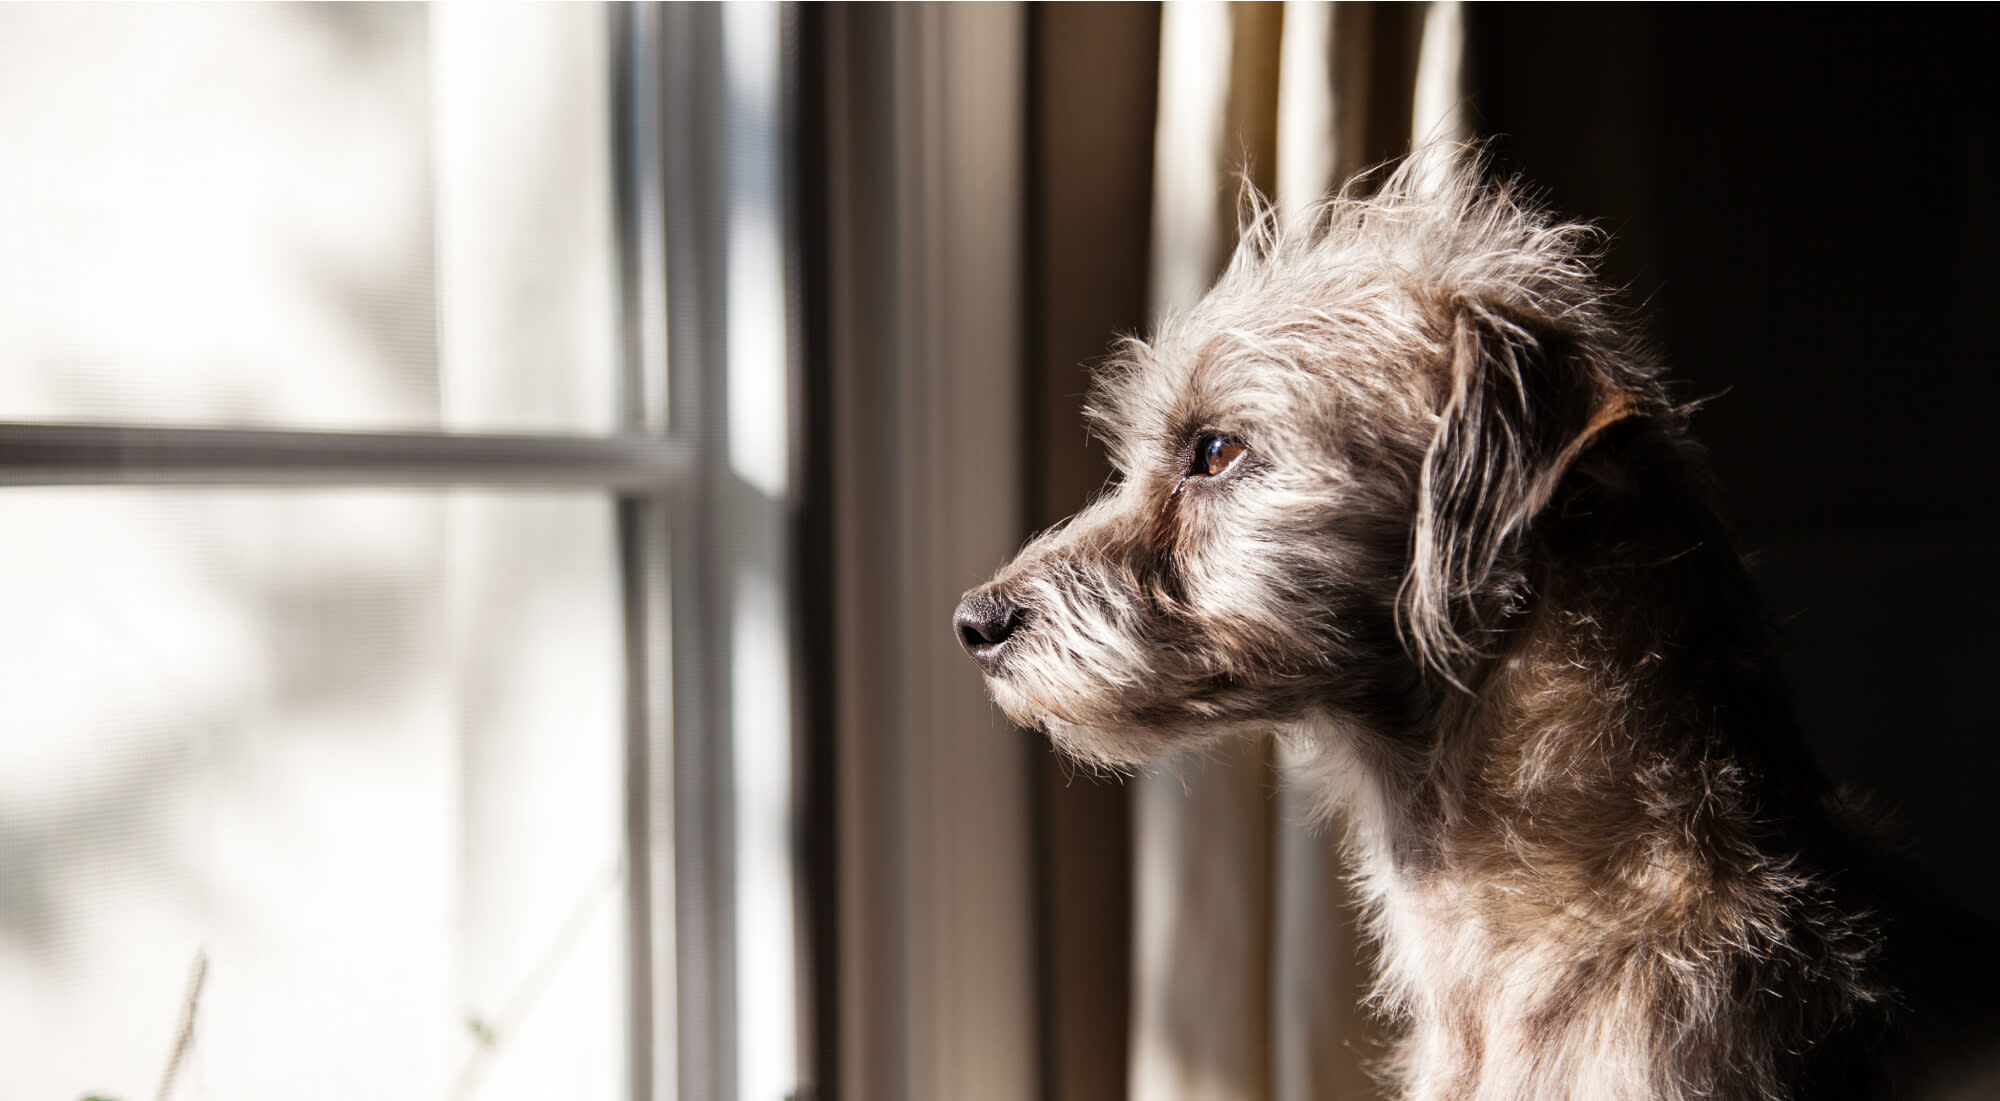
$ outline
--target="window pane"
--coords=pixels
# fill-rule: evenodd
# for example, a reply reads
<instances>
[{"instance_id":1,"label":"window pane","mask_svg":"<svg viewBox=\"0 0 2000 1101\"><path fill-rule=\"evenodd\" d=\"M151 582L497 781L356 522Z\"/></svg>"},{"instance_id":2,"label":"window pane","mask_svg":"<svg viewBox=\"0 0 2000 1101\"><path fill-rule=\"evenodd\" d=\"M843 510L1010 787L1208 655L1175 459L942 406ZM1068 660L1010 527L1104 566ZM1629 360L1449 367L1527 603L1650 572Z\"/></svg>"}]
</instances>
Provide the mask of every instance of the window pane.
<instances>
[{"instance_id":1,"label":"window pane","mask_svg":"<svg viewBox=\"0 0 2000 1101\"><path fill-rule=\"evenodd\" d=\"M598 496L419 492L12 489L0 499L0 696L8 703L0 747L0 978L0 1097L151 1097L172 1046L191 963L200 951L208 962L193 1045L175 1097L392 1098L614 1098L624 1089L628 1028L621 813L623 657L612 501Z\"/></svg>"},{"instance_id":2,"label":"window pane","mask_svg":"<svg viewBox=\"0 0 2000 1101\"><path fill-rule=\"evenodd\" d=\"M601 6L171 5L0 5L0 340L0 418L383 430L608 431L615 421L615 323L607 15Z\"/></svg>"}]
</instances>

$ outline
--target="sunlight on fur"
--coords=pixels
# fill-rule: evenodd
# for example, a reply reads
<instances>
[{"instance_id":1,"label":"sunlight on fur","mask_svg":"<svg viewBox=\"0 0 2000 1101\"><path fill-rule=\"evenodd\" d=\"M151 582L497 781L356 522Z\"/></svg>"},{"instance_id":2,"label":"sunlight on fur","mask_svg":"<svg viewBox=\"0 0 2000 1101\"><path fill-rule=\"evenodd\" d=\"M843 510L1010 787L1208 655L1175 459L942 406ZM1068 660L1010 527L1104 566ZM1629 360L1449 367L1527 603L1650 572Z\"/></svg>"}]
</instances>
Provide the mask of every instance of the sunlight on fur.
<instances>
[{"instance_id":1,"label":"sunlight on fur","mask_svg":"<svg viewBox=\"0 0 2000 1101\"><path fill-rule=\"evenodd\" d=\"M1381 1072L1401 1098L1496 1101L1880 1096L1877 1041L1893 997L1879 967L1875 905L1841 876L1857 844L1794 730L1760 608L1716 509L1685 415L1592 272L1599 232L1553 219L1513 184L1489 185L1474 153L1446 169L1405 166L1358 180L1291 231L1255 199L1236 256L1204 299L1124 347L1098 378L1090 414L1117 470L1113 483L1080 515L1035 539L960 607L957 626L1000 707L1088 767L1117 771L1237 735L1281 735L1324 816L1342 822L1377 961L1376 1004L1400 1035ZM1200 456L1242 453L1224 470Z\"/></svg>"}]
</instances>

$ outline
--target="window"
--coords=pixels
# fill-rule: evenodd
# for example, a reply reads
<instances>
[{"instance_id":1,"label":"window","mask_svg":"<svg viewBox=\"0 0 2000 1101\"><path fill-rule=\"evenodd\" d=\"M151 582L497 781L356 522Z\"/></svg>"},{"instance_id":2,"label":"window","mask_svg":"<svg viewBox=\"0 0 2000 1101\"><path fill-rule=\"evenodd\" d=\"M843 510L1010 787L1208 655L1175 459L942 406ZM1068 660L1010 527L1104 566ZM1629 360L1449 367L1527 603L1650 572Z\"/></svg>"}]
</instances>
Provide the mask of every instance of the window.
<instances>
[{"instance_id":1,"label":"window","mask_svg":"<svg viewBox=\"0 0 2000 1101\"><path fill-rule=\"evenodd\" d=\"M791 847L790 327L779 66L784 12L769 5L696 12L646 5L430 6L393 4L0 8L0 697L0 1027L10 1037L0 1095L51 1097L784 1097L796 1075Z\"/></svg>"}]
</instances>

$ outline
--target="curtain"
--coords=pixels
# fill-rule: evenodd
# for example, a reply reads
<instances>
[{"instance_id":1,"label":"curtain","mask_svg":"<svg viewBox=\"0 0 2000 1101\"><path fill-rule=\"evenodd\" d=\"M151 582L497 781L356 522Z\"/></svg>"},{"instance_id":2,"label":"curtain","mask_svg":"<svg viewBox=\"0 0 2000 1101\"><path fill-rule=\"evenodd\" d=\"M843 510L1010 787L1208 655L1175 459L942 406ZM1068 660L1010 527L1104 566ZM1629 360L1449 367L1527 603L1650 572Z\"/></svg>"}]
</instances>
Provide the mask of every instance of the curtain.
<instances>
[{"instance_id":1,"label":"curtain","mask_svg":"<svg viewBox=\"0 0 2000 1101\"><path fill-rule=\"evenodd\" d=\"M1313 1101L1376 1096L1363 1064L1379 1041L1360 1004L1367 981L1334 836L1305 826L1305 798L1285 785L1278 752L1270 742L1245 742L1157 767L1136 781L1133 804L1134 930L1129 1095L1135 1101ZM1167 4L1162 15L1149 302L1153 317L1192 304L1220 270L1234 244L1239 174L1275 200L1288 220L1354 172L1419 145L1465 139L1463 14L1457 2L1411 5L1352 3Z\"/></svg>"}]
</instances>

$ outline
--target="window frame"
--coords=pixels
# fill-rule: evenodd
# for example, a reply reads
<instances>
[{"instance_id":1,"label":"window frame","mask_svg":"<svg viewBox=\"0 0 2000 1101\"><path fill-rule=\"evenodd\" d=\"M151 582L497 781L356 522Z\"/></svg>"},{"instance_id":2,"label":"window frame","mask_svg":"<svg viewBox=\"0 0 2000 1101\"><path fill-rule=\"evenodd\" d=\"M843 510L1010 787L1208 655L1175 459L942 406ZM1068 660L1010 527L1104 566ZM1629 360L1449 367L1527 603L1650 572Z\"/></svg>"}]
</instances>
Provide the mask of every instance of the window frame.
<instances>
[{"instance_id":1,"label":"window frame","mask_svg":"<svg viewBox=\"0 0 2000 1101\"><path fill-rule=\"evenodd\" d=\"M595 491L614 500L625 671L624 796L630 1083L634 1100L735 1096L735 953L730 932L733 881L727 645L726 557L719 517L730 476L718 458L723 422L725 240L720 225L727 90L721 13L701 6L609 4L614 247L616 262L619 417L608 435L335 431L0 420L0 486L562 489ZM794 158L783 130L778 133L785 242L796 249ZM786 635L796 638L798 596L790 572L775 579L787 601ZM798 1060L803 1080L813 1040L800 1028ZM785 357L795 392L799 376L796 336ZM780 23L787 40L794 34L791 4ZM780 501L780 539L794 509ZM799 417L786 428L798 440Z\"/></svg>"}]
</instances>

